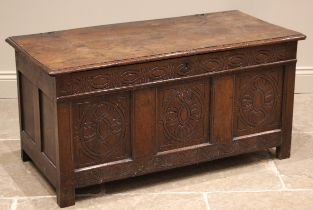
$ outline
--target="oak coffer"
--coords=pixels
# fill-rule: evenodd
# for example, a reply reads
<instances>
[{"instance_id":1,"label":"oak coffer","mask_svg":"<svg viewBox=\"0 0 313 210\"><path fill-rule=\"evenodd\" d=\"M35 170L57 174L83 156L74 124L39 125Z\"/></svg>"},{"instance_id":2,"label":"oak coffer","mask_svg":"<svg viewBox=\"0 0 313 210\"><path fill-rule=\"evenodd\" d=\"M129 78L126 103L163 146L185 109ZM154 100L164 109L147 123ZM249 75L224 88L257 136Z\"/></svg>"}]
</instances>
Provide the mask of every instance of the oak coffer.
<instances>
[{"instance_id":1,"label":"oak coffer","mask_svg":"<svg viewBox=\"0 0 313 210\"><path fill-rule=\"evenodd\" d=\"M75 189L111 181L238 154L277 147L277 158L288 158L290 153L297 42L306 38L303 34L264 22L239 11L222 12L154 20L107 25L28 35L10 37L6 41L15 48L16 64L18 84L21 147L22 161L31 160L56 189L58 204L62 207L73 205L75 201Z\"/></svg>"}]
</instances>

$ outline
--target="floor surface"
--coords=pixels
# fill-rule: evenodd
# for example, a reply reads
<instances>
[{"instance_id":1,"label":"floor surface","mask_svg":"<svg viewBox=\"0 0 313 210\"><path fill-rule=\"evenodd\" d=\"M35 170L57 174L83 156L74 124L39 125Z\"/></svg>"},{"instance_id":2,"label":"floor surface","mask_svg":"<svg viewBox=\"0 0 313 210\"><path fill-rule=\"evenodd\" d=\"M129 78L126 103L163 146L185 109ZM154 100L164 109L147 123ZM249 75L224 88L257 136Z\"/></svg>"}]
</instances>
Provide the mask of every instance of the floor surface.
<instances>
[{"instance_id":1,"label":"floor surface","mask_svg":"<svg viewBox=\"0 0 313 210\"><path fill-rule=\"evenodd\" d=\"M258 152L177 169L119 181L81 191L77 198L76 205L65 209L137 209L187 210L208 209L213 210L276 209L302 209L313 210L313 95L295 95L294 121L291 158L283 160L275 159L273 150ZM22 162L20 158L20 147L18 125L17 103L16 99L0 99L0 210L6 210L59 209L56 203L56 198L54 190L38 172L31 162ZM89 190L90 195L86 195Z\"/></svg>"}]
</instances>

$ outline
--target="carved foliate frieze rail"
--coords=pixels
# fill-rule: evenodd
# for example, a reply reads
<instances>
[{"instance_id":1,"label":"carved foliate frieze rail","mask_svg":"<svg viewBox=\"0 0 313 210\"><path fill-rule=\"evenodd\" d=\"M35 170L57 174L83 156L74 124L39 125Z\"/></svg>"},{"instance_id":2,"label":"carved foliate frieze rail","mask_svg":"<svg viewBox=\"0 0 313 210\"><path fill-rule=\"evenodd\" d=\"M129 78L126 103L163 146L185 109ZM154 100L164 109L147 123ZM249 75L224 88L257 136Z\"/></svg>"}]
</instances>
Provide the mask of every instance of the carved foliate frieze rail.
<instances>
[{"instance_id":1,"label":"carved foliate frieze rail","mask_svg":"<svg viewBox=\"0 0 313 210\"><path fill-rule=\"evenodd\" d=\"M144 84L159 81L163 81L197 75L206 73L215 72L270 63L293 59L296 59L296 43L290 43L286 44L280 44L265 46L252 47L226 51L216 52L209 53L159 61L146 62L146 63L104 68L82 72L78 72L62 75L57 78L57 82L58 90L57 95L58 97L67 96L92 92L108 89L112 89L124 87L131 87L135 85Z\"/></svg>"}]
</instances>

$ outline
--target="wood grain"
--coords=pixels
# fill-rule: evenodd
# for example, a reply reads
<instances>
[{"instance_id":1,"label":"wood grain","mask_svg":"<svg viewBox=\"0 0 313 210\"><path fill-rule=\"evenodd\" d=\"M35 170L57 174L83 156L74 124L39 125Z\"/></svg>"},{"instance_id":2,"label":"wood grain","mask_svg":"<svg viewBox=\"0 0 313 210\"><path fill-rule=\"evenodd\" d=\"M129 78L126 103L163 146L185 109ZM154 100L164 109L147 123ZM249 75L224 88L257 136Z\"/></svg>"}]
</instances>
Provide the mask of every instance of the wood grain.
<instances>
[{"instance_id":1,"label":"wood grain","mask_svg":"<svg viewBox=\"0 0 313 210\"><path fill-rule=\"evenodd\" d=\"M211 129L212 135L210 143L215 143L225 145L231 143L233 136L233 112L234 90L234 74L227 74L229 75L218 77L213 77L212 98L211 109L212 117L211 124L212 122Z\"/></svg>"},{"instance_id":2,"label":"wood grain","mask_svg":"<svg viewBox=\"0 0 313 210\"><path fill-rule=\"evenodd\" d=\"M140 90L134 92L133 97L133 122L132 120L133 125L132 129L133 133L132 144L132 158L135 160L149 157L153 156L156 152L156 131L155 127L156 121L156 90L153 88L148 88Z\"/></svg>"},{"instance_id":3,"label":"wood grain","mask_svg":"<svg viewBox=\"0 0 313 210\"><path fill-rule=\"evenodd\" d=\"M47 179L56 188L57 200L60 207L75 205L75 189L111 181L240 154L277 147L277 157L281 159L290 157L293 102L297 41L306 38L303 34L279 27L262 21L238 11L223 12L147 21L109 25L23 36L11 37L6 40L15 48L19 98L19 107L21 142L21 156L23 161L31 160Z\"/></svg>"},{"instance_id":4,"label":"wood grain","mask_svg":"<svg viewBox=\"0 0 313 210\"><path fill-rule=\"evenodd\" d=\"M13 46L29 55L42 65L47 73L52 74L56 74L116 65L135 63L172 57L177 57L194 54L234 48L240 48L243 46L252 46L269 43L290 41L294 41L306 38L303 34L270 24L248 15L239 11L228 11L164 19L134 22L84 28L15 37L10 37L7 41Z\"/></svg>"}]
</instances>

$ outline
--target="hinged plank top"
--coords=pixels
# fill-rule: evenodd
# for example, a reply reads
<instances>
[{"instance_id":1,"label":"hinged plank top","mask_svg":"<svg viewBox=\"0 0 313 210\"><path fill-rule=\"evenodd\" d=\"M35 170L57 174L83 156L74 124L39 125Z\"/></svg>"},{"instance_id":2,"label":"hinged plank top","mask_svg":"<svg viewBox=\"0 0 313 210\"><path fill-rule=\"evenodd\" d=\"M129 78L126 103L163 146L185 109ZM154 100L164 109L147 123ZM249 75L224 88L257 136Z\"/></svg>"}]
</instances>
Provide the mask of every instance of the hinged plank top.
<instances>
[{"instance_id":1,"label":"hinged plank top","mask_svg":"<svg viewBox=\"0 0 313 210\"><path fill-rule=\"evenodd\" d=\"M299 40L306 38L303 34L274 25L270 24L248 15L239 11L227 11L222 12L180 17L136 22L107 25L53 32L30 35L18 36L14 36L7 39L8 42L19 51L27 54L44 66L45 71L51 75L76 71L80 71L94 68L118 65L134 63L169 57L174 57L234 48L287 41Z\"/></svg>"}]
</instances>

